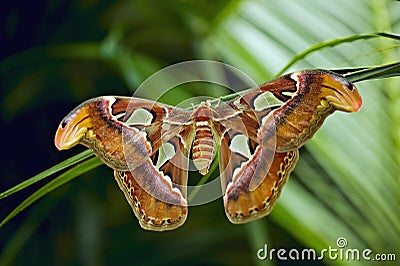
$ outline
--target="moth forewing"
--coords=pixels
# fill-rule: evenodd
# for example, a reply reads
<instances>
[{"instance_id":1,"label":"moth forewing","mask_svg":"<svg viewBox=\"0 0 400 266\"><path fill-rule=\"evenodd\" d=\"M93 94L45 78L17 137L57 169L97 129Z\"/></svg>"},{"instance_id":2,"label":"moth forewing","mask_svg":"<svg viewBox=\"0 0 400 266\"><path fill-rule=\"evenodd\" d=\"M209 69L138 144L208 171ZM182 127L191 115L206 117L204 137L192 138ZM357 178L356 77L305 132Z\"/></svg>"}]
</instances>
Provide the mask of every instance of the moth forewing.
<instances>
[{"instance_id":1,"label":"moth forewing","mask_svg":"<svg viewBox=\"0 0 400 266\"><path fill-rule=\"evenodd\" d=\"M79 143L86 145L110 167L115 170L115 178L143 228L158 231L175 229L184 223L187 213L186 189L188 175L189 157L193 159L195 167L202 174L206 174L214 157L217 145L225 212L232 223L244 223L263 217L271 211L298 158L298 149L310 139L324 122L325 118L336 110L355 112L360 109L362 101L357 89L344 77L326 70L305 70L279 77L245 93L225 103L221 102L213 108L209 103L202 103L193 110L186 110L144 99L113 96L98 97L87 101L77 107L60 123L55 136L55 144L58 149L67 149Z\"/></svg>"}]
</instances>

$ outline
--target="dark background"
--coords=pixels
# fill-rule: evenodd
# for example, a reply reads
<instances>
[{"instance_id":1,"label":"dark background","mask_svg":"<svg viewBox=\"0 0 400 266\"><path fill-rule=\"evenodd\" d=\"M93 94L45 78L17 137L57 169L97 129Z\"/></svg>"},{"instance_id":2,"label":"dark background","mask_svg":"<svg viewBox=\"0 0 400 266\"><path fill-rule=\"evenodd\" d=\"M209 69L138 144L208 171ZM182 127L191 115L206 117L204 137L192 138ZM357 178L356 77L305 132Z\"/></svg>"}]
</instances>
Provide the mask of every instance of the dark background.
<instances>
[{"instance_id":1,"label":"dark background","mask_svg":"<svg viewBox=\"0 0 400 266\"><path fill-rule=\"evenodd\" d=\"M166 66L187 60L210 59L234 63L236 56L243 58L242 66L251 72L259 83L267 80L286 62L298 52L317 42L349 34L382 29L378 19L374 20L374 11L379 9L374 1L364 9L350 9L352 4L342 7L344 2L335 8L318 6L321 1L306 1L314 17L321 20L321 25L312 20L305 22L309 27L290 35L283 31L281 36L269 34L268 30L280 29L272 21L286 21L294 29L297 24L291 21L300 10L290 1L284 1L285 8L264 5L271 15L255 27L274 43L251 56L258 42L249 41L249 53L241 49L240 42L252 33L245 30L232 39L224 39L224 29L236 23L228 17L240 13L242 1L197 1L192 0L147 1L143 0L129 1L86 0L66 1L21 1L3 1L0 5L0 101L1 148L0 193L86 149L81 146L62 152L57 151L53 143L54 135L60 121L72 108L87 99L102 95L130 95L147 77ZM375 243L375 251L384 252L399 246L398 227L390 225L390 230L384 230L374 218L390 221L387 217L388 213L399 216L398 202L386 200L370 203L364 191L368 191L368 184L351 189L334 176L344 176L352 184L363 181L350 179L332 162L323 160L327 154L320 144L335 140L333 147L343 147L351 159L354 175L378 173L380 180L388 176L390 185L376 182L368 195L395 195L391 189L398 179L399 166L394 163L399 141L394 133L400 127L394 111L389 124L382 115L389 112L374 104L395 109L395 90L376 93L379 83L371 83L376 90L367 90L361 85L365 113L349 118L338 116L340 122L332 120L332 127L326 129L314 143L302 150L302 157L287 190L297 192L281 199L271 215L249 225L231 225L225 216L221 198L203 206L190 207L187 222L180 228L171 232L156 233L142 230L114 180L112 171L104 165L88 172L47 195L0 228L0 263L16 265L38 264L43 265L241 265L263 265L256 257L256 252L264 243L274 248L294 248L335 246L334 240L343 234L350 239L351 244L369 247ZM319 53L299 66L333 68L379 64L392 60L397 57L381 57L382 46L369 43L370 51L358 43L344 46L342 54L325 57ZM0 201L1 220L20 203L54 176ZM346 231L335 231L334 226L317 236L314 217L327 226L342 224ZM349 9L355 18L366 10L371 12L370 17L360 23L347 23ZM175 93L165 97L165 102L173 104L187 98L188 94ZM251 70L259 65L254 58L263 58L267 53L271 59L262 63L271 67L267 70ZM247 23L251 23L252 13L237 15ZM386 207L387 202L392 211L382 213L376 206ZM274 261L277 265L300 264L292 261ZM399 18L393 18L393 31L399 28ZM349 265L350 262L326 261L327 264ZM350 160L339 153L336 157L344 160L337 164L344 164ZM213 42L208 36L219 36L220 43ZM378 171L369 172L376 161ZM323 208L315 208L312 201L318 202ZM386 148L377 152L369 146ZM369 152L356 152L362 146ZM387 130L379 136L374 132ZM326 12L316 13L317 7ZM303 264L322 264L308 261ZM395 1L381 1L388 5ZM324 28L324 22L333 28ZM372 124L372 130L363 126Z\"/></svg>"},{"instance_id":2,"label":"dark background","mask_svg":"<svg viewBox=\"0 0 400 266\"><path fill-rule=\"evenodd\" d=\"M1 62L1 131L2 141L1 178L1 191L7 189L81 151L83 147L61 152L57 151L53 143L54 134L62 117L83 100L100 95L130 95L133 88L124 79L113 58L98 54L97 47L84 51L86 45L101 44L113 30L118 31L118 27L124 28L124 36L119 40L124 47L135 56L149 58L150 66L143 66L138 62L136 86L145 77L162 67L178 62L196 58L196 38L201 38L201 33L195 32L186 24L187 20L179 9L188 8L208 16L203 19L211 21L224 5L224 1L210 4L187 1L10 1L1 4L1 41L0 58ZM187 223L181 228L172 232L156 233L142 230L114 180L112 170L103 166L85 174L48 195L13 219L0 230L0 250L12 264L69 265L169 264L234 264L240 261L252 263L255 252L249 247L244 226L232 226L225 217L222 201L218 200L203 206L191 208ZM18 204L47 181L43 181L2 201L0 213L2 218ZM73 48L63 47L67 44L79 44Z\"/></svg>"}]
</instances>

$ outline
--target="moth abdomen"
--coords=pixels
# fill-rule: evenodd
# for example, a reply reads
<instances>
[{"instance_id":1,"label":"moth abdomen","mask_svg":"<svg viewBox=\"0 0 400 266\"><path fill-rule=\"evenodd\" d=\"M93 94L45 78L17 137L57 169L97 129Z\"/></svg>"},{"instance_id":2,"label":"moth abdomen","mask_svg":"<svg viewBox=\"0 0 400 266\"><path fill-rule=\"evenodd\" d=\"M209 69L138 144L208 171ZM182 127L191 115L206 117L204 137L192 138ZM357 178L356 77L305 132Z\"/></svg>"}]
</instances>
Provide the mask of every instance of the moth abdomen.
<instances>
[{"instance_id":1,"label":"moth abdomen","mask_svg":"<svg viewBox=\"0 0 400 266\"><path fill-rule=\"evenodd\" d=\"M213 159L214 155L214 142L211 128L207 121L197 121L196 124L196 134L193 143L192 154L193 162L195 166L203 176L207 173Z\"/></svg>"}]
</instances>

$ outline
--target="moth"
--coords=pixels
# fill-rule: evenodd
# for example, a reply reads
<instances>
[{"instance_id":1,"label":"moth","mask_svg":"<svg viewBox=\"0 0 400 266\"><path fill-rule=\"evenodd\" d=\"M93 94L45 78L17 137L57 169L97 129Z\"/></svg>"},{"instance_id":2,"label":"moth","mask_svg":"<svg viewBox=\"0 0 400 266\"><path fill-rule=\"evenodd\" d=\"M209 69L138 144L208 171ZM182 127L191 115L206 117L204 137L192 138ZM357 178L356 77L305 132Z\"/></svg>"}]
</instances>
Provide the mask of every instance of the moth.
<instances>
[{"instance_id":1,"label":"moth","mask_svg":"<svg viewBox=\"0 0 400 266\"><path fill-rule=\"evenodd\" d=\"M69 113L61 122L55 136L55 145L60 150L68 149L79 143L88 147L107 165L113 169L115 178L143 229L159 231L175 229L184 223L188 214L187 188L189 161L203 176L207 173L214 157L218 156L224 208L228 219L235 224L245 223L265 216L270 213L297 162L299 155L298 151L314 134L320 127L326 118L336 110L347 112L356 112L361 108L362 100L355 86L343 76L326 70L303 70L279 77L226 102L220 102L213 106L208 102L202 102L198 107L188 110L140 98L111 96L98 97L84 102Z\"/></svg>"}]
</instances>

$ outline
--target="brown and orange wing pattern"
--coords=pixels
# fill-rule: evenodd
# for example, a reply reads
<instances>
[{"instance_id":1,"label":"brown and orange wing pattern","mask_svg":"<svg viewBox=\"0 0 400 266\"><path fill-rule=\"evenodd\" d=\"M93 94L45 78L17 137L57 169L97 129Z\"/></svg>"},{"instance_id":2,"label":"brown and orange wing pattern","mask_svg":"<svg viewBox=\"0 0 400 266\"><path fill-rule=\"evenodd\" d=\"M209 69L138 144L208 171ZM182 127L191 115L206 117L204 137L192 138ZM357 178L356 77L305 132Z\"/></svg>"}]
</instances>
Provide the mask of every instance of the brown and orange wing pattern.
<instances>
[{"instance_id":1,"label":"brown and orange wing pattern","mask_svg":"<svg viewBox=\"0 0 400 266\"><path fill-rule=\"evenodd\" d=\"M193 138L193 127L186 123L190 115L183 110L172 110L172 107L136 98L107 96L93 99L86 102L76 108L63 120L56 134L55 140L56 146L60 149L67 149L79 143L87 146L109 166L115 170L114 177L143 228L158 231L174 229L179 226L185 221L187 213L186 190L188 161L190 149ZM167 119L172 111L176 114L173 124L169 125Z\"/></svg>"},{"instance_id":2,"label":"brown and orange wing pattern","mask_svg":"<svg viewBox=\"0 0 400 266\"><path fill-rule=\"evenodd\" d=\"M216 108L216 112L230 115L222 115L218 121L222 126L216 126L219 137L219 157L222 185L224 189L224 204L226 213L230 221L234 223L243 223L266 216L272 209L282 189L298 160L298 149L315 134L327 116L337 110L348 112L358 111L362 102L357 90L348 80L341 76L325 70L307 70L286 75L269 82L227 103L236 112L236 116L222 107Z\"/></svg>"},{"instance_id":3,"label":"brown and orange wing pattern","mask_svg":"<svg viewBox=\"0 0 400 266\"><path fill-rule=\"evenodd\" d=\"M68 149L79 143L87 146L106 164L115 170L115 178L143 228L158 231L174 229L183 224L187 214L186 189L188 174L189 158L193 159L194 165L201 174L207 173L214 156L214 151L218 149L218 153L225 210L230 221L234 223L243 223L266 216L272 209L298 159L298 149L312 137L327 117L335 111L355 112L360 109L362 102L357 90L347 79L342 76L326 70L305 70L285 75L262 85L226 103L221 103L214 107L207 103L202 103L196 108L190 111L138 98L107 96L95 98L82 103L65 117L60 124L55 137L55 144L59 150ZM216 142L218 148L213 147Z\"/></svg>"}]
</instances>

